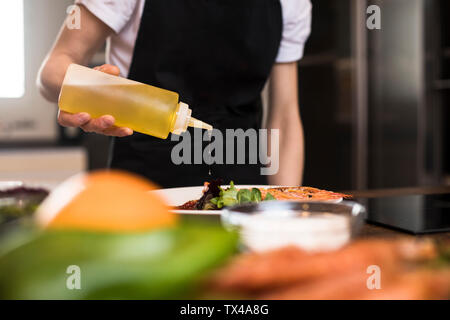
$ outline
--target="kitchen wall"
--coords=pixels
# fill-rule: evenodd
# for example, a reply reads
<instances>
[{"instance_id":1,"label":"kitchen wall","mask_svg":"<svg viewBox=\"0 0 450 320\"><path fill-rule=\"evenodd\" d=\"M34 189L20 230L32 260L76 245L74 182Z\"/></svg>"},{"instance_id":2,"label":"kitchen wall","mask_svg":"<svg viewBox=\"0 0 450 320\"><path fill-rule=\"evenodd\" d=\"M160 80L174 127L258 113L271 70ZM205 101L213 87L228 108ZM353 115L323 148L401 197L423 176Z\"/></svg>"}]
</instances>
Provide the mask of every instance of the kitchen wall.
<instances>
[{"instance_id":1,"label":"kitchen wall","mask_svg":"<svg viewBox=\"0 0 450 320\"><path fill-rule=\"evenodd\" d=\"M24 67L24 93L22 97L8 98L0 96L0 180L48 181L52 183L60 181L69 176L86 169L87 165L87 154L85 148L78 146L60 146L60 129L56 122L56 104L48 102L41 96L36 86L36 77L41 64L52 45L66 16L66 8L74 2L70 0L23 0L23 19L24 55L23 59ZM0 17L5 19L8 14L8 2L3 3L4 10L0 13ZM11 60L7 47L2 47L3 55L0 50L0 59L7 55ZM15 29L9 29L2 32L14 33L20 31ZM13 52L12 59L21 59L20 55ZM15 0L10 3L18 2L22 0ZM7 64L11 61L2 61Z\"/></svg>"},{"instance_id":2,"label":"kitchen wall","mask_svg":"<svg viewBox=\"0 0 450 320\"><path fill-rule=\"evenodd\" d=\"M66 8L74 1L68 0L23 0L24 17L24 40L25 90L23 97L18 98L0 98L0 143L7 143L28 141L51 142L56 140L58 135L58 129L55 122L56 110L55 105L44 100L39 93L36 87L36 76L43 59L50 48L58 33L66 14Z\"/></svg>"}]
</instances>

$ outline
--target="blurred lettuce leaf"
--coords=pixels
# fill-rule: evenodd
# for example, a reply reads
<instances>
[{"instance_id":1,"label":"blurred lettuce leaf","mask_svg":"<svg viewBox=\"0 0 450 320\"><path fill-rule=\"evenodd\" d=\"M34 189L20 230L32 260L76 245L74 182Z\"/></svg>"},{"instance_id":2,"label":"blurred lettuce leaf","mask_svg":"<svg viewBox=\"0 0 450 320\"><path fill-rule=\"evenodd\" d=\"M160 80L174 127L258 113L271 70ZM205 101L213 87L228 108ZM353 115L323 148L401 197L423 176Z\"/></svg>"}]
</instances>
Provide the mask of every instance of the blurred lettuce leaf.
<instances>
[{"instance_id":1,"label":"blurred lettuce leaf","mask_svg":"<svg viewBox=\"0 0 450 320\"><path fill-rule=\"evenodd\" d=\"M12 240L8 243L22 243L11 250L3 250L3 254L0 258L0 299L167 299L192 298L201 278L235 252L238 238L236 234L227 232L219 227L207 225L190 225L174 228L135 234L120 234L50 231L41 233L24 243ZM70 265L80 266L81 275L81 289L68 289L65 282L72 274L66 272ZM21 233L21 239L27 238Z\"/></svg>"}]
</instances>

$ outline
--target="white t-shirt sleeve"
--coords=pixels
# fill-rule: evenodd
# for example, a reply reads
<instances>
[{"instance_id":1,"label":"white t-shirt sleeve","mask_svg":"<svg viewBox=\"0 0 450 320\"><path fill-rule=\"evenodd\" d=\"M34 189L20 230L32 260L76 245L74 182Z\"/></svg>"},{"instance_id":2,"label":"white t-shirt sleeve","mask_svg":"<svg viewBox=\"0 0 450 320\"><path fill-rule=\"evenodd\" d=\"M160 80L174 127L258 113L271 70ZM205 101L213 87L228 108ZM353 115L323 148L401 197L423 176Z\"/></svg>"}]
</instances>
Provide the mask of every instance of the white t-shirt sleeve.
<instances>
[{"instance_id":1,"label":"white t-shirt sleeve","mask_svg":"<svg viewBox=\"0 0 450 320\"><path fill-rule=\"evenodd\" d=\"M300 60L303 56L304 46L311 30L311 23L312 5L310 0L280 0L283 12L283 28L282 37L277 57L276 62L281 63L292 62Z\"/></svg>"},{"instance_id":2,"label":"white t-shirt sleeve","mask_svg":"<svg viewBox=\"0 0 450 320\"><path fill-rule=\"evenodd\" d=\"M103 22L107 25L116 33L120 33L121 31L128 22L132 16L136 6L138 0L76 0L75 3L84 5L88 10Z\"/></svg>"}]
</instances>

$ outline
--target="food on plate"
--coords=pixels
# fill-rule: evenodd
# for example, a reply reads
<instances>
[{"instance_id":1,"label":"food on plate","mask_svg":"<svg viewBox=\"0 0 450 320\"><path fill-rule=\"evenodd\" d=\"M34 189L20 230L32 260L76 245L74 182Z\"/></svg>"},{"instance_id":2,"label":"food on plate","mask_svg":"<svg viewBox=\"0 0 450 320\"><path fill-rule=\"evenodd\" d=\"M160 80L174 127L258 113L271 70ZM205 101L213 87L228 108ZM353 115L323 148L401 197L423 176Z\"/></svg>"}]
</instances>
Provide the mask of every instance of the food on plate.
<instances>
[{"instance_id":1,"label":"food on plate","mask_svg":"<svg viewBox=\"0 0 450 320\"><path fill-rule=\"evenodd\" d=\"M325 201L336 200L344 198L351 198L351 196L340 193L333 192L310 187L281 187L259 188L254 188L248 189L244 188L238 189L231 180L230 186L225 188L221 188L221 179L209 182L205 182L204 187L203 194L201 198L197 200L191 200L177 207L177 209L184 210L217 210L229 206L251 202L256 202L272 200L294 200Z\"/></svg>"},{"instance_id":2,"label":"food on plate","mask_svg":"<svg viewBox=\"0 0 450 320\"><path fill-rule=\"evenodd\" d=\"M99 171L89 174L83 174L72 177L56 188L42 204L36 214L37 223L45 228L58 229L80 229L85 230L118 232L123 231L142 231L173 226L178 216L170 213L167 205L158 195L147 191L156 188L153 184L142 178L131 174L118 171Z\"/></svg>"},{"instance_id":3,"label":"food on plate","mask_svg":"<svg viewBox=\"0 0 450 320\"><path fill-rule=\"evenodd\" d=\"M38 206L47 196L49 192L43 188L35 188L23 186L11 188L0 190L0 223L10 221L19 218L29 216L34 213Z\"/></svg>"},{"instance_id":4,"label":"food on plate","mask_svg":"<svg viewBox=\"0 0 450 320\"><path fill-rule=\"evenodd\" d=\"M309 253L295 247L288 247L264 253L245 253L237 257L211 277L208 283L209 292L219 297L236 297L264 299L445 299L450 297L450 261L443 250L428 240L418 241L409 239L383 240L374 239L357 241L337 251L320 253ZM369 290L368 285L376 285L376 280L369 277L380 269L382 279L381 290Z\"/></svg>"}]
</instances>

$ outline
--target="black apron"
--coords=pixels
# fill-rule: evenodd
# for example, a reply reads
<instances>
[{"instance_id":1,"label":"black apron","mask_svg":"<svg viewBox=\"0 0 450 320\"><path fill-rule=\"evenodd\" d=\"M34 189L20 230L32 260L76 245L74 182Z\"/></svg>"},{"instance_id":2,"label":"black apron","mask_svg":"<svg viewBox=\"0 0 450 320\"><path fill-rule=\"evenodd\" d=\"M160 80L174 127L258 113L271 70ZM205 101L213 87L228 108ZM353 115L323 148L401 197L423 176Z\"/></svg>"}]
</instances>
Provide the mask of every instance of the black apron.
<instances>
[{"instance_id":1,"label":"black apron","mask_svg":"<svg viewBox=\"0 0 450 320\"><path fill-rule=\"evenodd\" d=\"M282 12L279 0L146 0L129 73L129 79L178 92L182 101L188 104L192 110L192 116L209 124L222 131L225 141L225 129L259 129L261 125L262 108L261 93L275 60L281 39L282 27ZM264 184L268 181L260 172L261 164L248 164L248 148L245 164L214 164L210 166L204 164L173 164L171 157L172 148L179 142L168 139L164 140L141 134L135 132L132 136L113 139L110 162L111 167L135 172L148 178L163 187L170 187L200 185L213 178L222 178L225 184L232 180L238 184ZM190 136L194 137L194 129L189 129Z\"/></svg>"}]
</instances>

